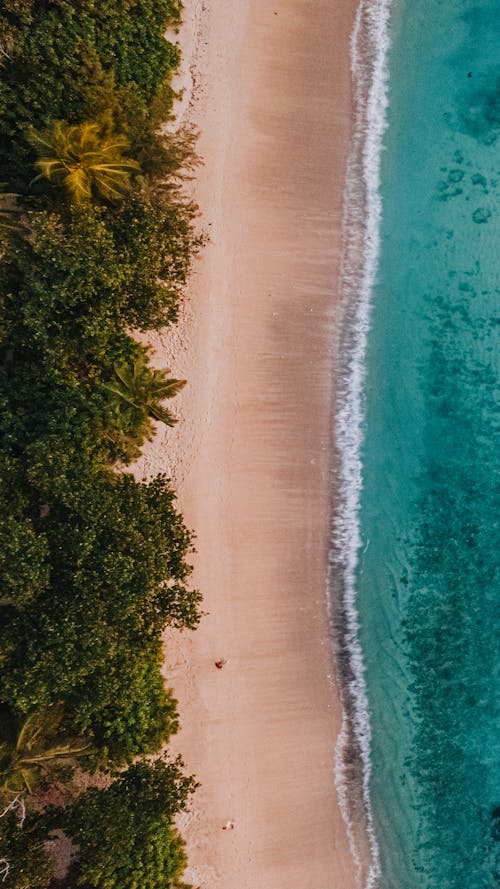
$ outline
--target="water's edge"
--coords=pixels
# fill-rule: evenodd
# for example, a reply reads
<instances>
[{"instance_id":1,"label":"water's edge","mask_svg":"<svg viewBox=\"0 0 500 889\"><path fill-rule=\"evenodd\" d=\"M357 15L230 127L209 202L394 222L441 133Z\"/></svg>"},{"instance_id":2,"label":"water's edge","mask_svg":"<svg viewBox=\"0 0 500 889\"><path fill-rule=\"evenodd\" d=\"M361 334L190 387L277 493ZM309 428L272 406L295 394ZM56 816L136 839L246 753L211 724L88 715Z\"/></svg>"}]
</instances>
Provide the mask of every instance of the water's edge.
<instances>
[{"instance_id":1,"label":"water's edge","mask_svg":"<svg viewBox=\"0 0 500 889\"><path fill-rule=\"evenodd\" d=\"M362 653L360 644L355 579L361 541L359 519L362 473L361 456L366 350L370 320L371 298L377 270L381 218L380 161L386 121L388 79L387 58L389 47L388 27L392 0L360 0L351 40L351 57L354 109L352 144L348 161L344 200L342 263L340 281L341 296L336 375L336 412L334 424L335 467L333 482L333 514L328 581L328 601L344 711L343 723L336 750L335 777L340 803L359 877L366 889L376 889L380 884L379 850L374 828L370 794L371 762L370 758L371 732Z\"/></svg>"}]
</instances>

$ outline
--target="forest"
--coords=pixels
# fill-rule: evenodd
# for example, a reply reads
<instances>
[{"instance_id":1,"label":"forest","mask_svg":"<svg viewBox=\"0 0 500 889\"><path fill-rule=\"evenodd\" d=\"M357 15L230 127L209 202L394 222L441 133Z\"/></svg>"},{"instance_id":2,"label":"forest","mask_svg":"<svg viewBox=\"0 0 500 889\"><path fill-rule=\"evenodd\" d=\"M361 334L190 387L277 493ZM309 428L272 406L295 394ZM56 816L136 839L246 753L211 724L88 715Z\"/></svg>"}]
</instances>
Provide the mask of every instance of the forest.
<instances>
[{"instance_id":1,"label":"forest","mask_svg":"<svg viewBox=\"0 0 500 889\"><path fill-rule=\"evenodd\" d=\"M97 889L180 889L186 861L183 841L175 827L175 815L186 807L196 784L180 762L161 752L179 725L177 703L161 677L162 633L167 626L193 631L200 620L201 596L189 583L192 538L176 506L176 495L166 476L139 483L128 470L160 423L170 426L177 421L171 401L186 382L150 365L148 350L138 342L137 333L176 323L192 259L204 243L196 225L197 209L183 187L198 164L193 131L164 129L176 99L170 79L179 62L179 49L164 37L180 24L181 3L171 0L4 0L0 14L0 495L0 882L11 889L90 887ZM57 849L62 837L71 842L72 863L65 877L57 873Z\"/></svg>"}]
</instances>

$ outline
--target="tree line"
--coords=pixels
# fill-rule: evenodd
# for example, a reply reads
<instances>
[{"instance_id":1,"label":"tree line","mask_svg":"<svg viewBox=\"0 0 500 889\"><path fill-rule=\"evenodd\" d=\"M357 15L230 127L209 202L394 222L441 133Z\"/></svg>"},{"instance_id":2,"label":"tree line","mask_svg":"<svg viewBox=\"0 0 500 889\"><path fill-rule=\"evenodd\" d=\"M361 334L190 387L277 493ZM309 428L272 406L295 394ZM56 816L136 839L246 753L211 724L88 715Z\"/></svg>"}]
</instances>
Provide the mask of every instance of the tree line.
<instances>
[{"instance_id":1,"label":"tree line","mask_svg":"<svg viewBox=\"0 0 500 889\"><path fill-rule=\"evenodd\" d=\"M160 422L171 426L177 419L168 404L186 382L150 366L148 352L133 333L175 323L191 263L203 240L195 228L196 206L184 196L183 183L197 164L193 132L165 133L160 125L172 112L171 74L179 62L178 49L164 38L165 29L180 22L179 0L4 0L0 14L0 383L0 714L0 879L11 889L46 889L54 885L109 889L178 887L187 860L174 820L196 785L179 762L163 757L160 750L178 726L177 704L161 676L161 633L168 626L194 630L200 618L200 594L189 585L191 536L175 504L175 493L164 475L142 484L126 471ZM72 865L64 881L56 884L50 848L62 832L75 844Z\"/></svg>"}]
</instances>

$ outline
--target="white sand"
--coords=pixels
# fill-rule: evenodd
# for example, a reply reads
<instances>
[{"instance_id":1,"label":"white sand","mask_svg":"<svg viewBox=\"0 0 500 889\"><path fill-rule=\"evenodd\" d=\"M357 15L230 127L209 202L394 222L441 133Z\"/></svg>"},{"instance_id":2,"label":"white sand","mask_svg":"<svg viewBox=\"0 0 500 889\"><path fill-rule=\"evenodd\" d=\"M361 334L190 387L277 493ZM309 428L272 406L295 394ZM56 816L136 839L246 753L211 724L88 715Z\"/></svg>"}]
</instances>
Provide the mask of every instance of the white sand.
<instances>
[{"instance_id":1,"label":"white sand","mask_svg":"<svg viewBox=\"0 0 500 889\"><path fill-rule=\"evenodd\" d=\"M333 357L344 172L350 134L349 38L355 11L354 0L186 0L186 25L181 33L187 90L180 113L201 128L199 149L206 163L199 171L196 193L211 240L192 277L184 319L179 330L154 336L155 363L190 381L173 406L182 419L174 430L161 431L138 467L138 473L171 472L186 521L197 532L194 581L204 592L207 615L196 634L167 634L165 673L179 700L183 728L173 743L202 785L182 823L191 862L185 880L205 889L355 889L355 873L334 787L334 749L342 718L328 636L325 589L329 530ZM228 660L222 671L213 666L219 656ZM230 820L235 829L221 829Z\"/></svg>"}]
</instances>

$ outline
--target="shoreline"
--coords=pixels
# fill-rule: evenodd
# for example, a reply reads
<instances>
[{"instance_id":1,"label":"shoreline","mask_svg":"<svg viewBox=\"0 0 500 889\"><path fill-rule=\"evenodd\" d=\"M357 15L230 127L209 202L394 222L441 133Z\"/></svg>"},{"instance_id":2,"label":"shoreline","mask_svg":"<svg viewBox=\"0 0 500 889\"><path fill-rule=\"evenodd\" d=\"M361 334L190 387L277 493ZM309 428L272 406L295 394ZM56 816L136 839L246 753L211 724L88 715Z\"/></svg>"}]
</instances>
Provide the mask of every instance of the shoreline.
<instances>
[{"instance_id":1,"label":"shoreline","mask_svg":"<svg viewBox=\"0 0 500 889\"><path fill-rule=\"evenodd\" d=\"M366 889L378 886L380 877L380 852L375 829L370 786L372 768L371 755L372 731L366 685L364 658L359 636L359 619L357 597L357 571L361 548L360 508L363 473L361 453L364 436L366 353L371 320L372 298L379 258L382 209L380 190L380 166L384 133L387 125L388 77L387 58L390 46L388 28L392 0L378 0L372 3L361 0L357 12L351 47L353 82L353 132L347 168L343 228L343 254L340 286L342 307L337 352L339 372L336 379L335 462L336 474L334 488L336 492L330 562L329 591L346 726L345 741L340 746L336 778L347 821L353 833L354 845L362 850L362 859L367 862Z\"/></svg>"},{"instance_id":2,"label":"shoreline","mask_svg":"<svg viewBox=\"0 0 500 889\"><path fill-rule=\"evenodd\" d=\"M143 476L166 470L174 478L182 514L197 534L193 580L204 592L206 615L195 635L167 634L165 675L179 700L182 729L169 748L180 752L202 785L180 825L187 842L189 866L184 879L206 889L278 889L354 889L357 877L334 785L334 750L343 719L331 649L326 597L331 501L334 338L336 327L344 180L351 129L349 43L356 3L346 0L335 10L321 1L312 20L305 0L278 0L271 7L262 0L248 0L236 10L225 0L216 9L196 3L189 33L196 55L184 63L185 81L195 78L195 91L183 105L183 116L201 128L199 150L205 165L198 171L195 191L202 213L202 226L212 238L192 273L187 308L180 329L152 336L154 364L168 366L173 342L175 375L187 377L189 384L176 400L177 428L159 434L135 469ZM221 673L214 668L215 659L228 658ZM228 819L236 825L229 834L221 829Z\"/></svg>"}]
</instances>

